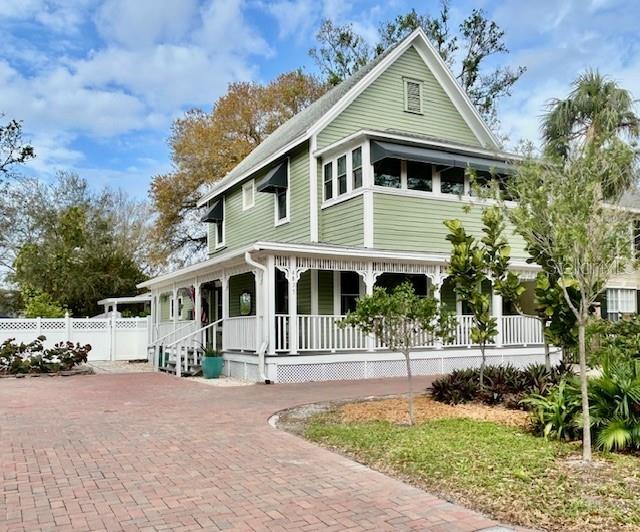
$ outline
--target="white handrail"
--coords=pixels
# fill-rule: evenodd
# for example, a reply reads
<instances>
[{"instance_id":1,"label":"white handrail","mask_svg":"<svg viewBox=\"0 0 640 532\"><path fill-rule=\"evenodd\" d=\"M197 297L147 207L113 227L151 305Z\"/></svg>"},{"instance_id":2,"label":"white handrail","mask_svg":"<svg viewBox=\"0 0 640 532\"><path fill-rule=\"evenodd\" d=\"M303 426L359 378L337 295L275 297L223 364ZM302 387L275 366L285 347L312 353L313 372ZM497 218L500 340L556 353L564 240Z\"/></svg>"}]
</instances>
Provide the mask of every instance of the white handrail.
<instances>
[{"instance_id":1,"label":"white handrail","mask_svg":"<svg viewBox=\"0 0 640 532\"><path fill-rule=\"evenodd\" d=\"M168 348L175 346L175 345L184 341L195 335L204 331L224 321L224 317L214 322L210 323L203 327L194 331L171 343L166 346Z\"/></svg>"},{"instance_id":2,"label":"white handrail","mask_svg":"<svg viewBox=\"0 0 640 532\"><path fill-rule=\"evenodd\" d=\"M160 338L151 343L149 347L154 347L159 345L166 339L180 331L189 327L193 324L189 320L189 322L178 328L172 331Z\"/></svg>"}]
</instances>

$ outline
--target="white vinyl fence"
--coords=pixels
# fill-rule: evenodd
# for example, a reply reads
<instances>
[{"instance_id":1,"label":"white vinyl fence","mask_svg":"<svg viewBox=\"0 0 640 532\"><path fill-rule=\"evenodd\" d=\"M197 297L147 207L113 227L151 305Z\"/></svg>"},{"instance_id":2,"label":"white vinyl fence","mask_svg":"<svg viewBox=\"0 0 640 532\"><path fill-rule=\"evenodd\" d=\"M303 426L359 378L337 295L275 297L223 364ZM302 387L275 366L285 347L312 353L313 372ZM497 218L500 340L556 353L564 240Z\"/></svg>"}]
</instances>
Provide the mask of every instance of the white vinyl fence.
<instances>
[{"instance_id":1,"label":"white vinyl fence","mask_svg":"<svg viewBox=\"0 0 640 532\"><path fill-rule=\"evenodd\" d=\"M92 318L80 319L67 317L56 319L41 318L27 319L0 319L0 344L9 339L14 339L18 342L28 343L40 336L46 336L45 346L50 347L59 342L69 341L83 345L90 344L92 348L89 354L89 361L146 359L150 332L150 318Z\"/></svg>"}]
</instances>

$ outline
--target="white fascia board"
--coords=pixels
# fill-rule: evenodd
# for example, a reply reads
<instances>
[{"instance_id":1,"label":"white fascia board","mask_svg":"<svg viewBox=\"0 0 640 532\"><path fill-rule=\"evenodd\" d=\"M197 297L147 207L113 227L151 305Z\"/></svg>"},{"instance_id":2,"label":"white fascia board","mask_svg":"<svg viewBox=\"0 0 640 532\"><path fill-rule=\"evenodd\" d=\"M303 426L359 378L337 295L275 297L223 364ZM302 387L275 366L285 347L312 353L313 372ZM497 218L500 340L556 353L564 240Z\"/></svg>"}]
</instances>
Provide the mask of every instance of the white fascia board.
<instances>
[{"instance_id":1,"label":"white fascia board","mask_svg":"<svg viewBox=\"0 0 640 532\"><path fill-rule=\"evenodd\" d=\"M413 136L368 129L363 129L345 137L321 149L315 151L313 155L317 157L322 157L333 152L337 152L342 150L344 146L365 138L369 138L374 140L397 141L407 144L418 146L432 147L450 150L471 155L478 155L494 159L501 159L512 161L521 161L525 159L522 156L504 151L481 148L453 142L427 139L423 139Z\"/></svg>"},{"instance_id":2,"label":"white fascia board","mask_svg":"<svg viewBox=\"0 0 640 532\"><path fill-rule=\"evenodd\" d=\"M462 88L447 65L427 37L421 27L414 31L420 36L416 48L427 66L432 72L467 123L474 132L484 147L499 149L500 143L471 101L468 95Z\"/></svg>"},{"instance_id":3,"label":"white fascia board","mask_svg":"<svg viewBox=\"0 0 640 532\"><path fill-rule=\"evenodd\" d=\"M289 151L308 139L310 135L306 134L300 136L276 152L270 157L262 161L238 176L230 180L226 177L220 181L210 190L201 197L197 203L197 207L201 207L209 201L230 188L234 186L253 174L259 171L266 166L280 158L285 156Z\"/></svg>"},{"instance_id":4,"label":"white fascia board","mask_svg":"<svg viewBox=\"0 0 640 532\"><path fill-rule=\"evenodd\" d=\"M213 267L222 265L227 262L231 262L234 259L243 258L246 251L251 250L254 246L249 246L241 249L221 254L213 258L185 267L169 273L163 274L138 284L136 288L148 288L162 286L192 276L196 275L203 270L209 270Z\"/></svg>"}]
</instances>

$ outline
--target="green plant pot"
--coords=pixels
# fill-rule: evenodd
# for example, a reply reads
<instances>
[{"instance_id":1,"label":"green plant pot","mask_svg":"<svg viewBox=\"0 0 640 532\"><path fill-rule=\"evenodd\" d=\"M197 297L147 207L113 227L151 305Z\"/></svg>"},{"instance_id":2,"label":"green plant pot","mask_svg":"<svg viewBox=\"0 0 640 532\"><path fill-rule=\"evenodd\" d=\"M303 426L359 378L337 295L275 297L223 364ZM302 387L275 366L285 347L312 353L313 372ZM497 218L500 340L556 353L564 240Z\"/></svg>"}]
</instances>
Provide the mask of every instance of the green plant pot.
<instances>
[{"instance_id":1,"label":"green plant pot","mask_svg":"<svg viewBox=\"0 0 640 532\"><path fill-rule=\"evenodd\" d=\"M221 374L223 367L224 363L224 359L221 357L202 357L202 367L203 377L207 379L218 378Z\"/></svg>"}]
</instances>

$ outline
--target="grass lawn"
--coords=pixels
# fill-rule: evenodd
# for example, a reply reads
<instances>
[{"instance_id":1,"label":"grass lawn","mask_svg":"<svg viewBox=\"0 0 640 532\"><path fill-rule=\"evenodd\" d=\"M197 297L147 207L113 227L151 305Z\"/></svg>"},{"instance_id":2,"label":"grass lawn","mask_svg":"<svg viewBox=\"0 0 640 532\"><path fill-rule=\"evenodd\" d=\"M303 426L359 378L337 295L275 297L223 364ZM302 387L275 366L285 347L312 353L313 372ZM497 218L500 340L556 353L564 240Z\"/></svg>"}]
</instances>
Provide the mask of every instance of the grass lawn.
<instances>
[{"instance_id":1,"label":"grass lawn","mask_svg":"<svg viewBox=\"0 0 640 532\"><path fill-rule=\"evenodd\" d=\"M640 457L628 455L597 456L599 466L585 470L575 459L579 456L579 447L574 444L546 441L517 428L486 421L466 419L441 419L424 422L412 427L398 425L385 421L351 422L344 420L338 408L309 418L304 434L308 439L345 453L377 469L400 477L448 499L463 504L504 522L551 530L640 530Z\"/></svg>"}]
</instances>

